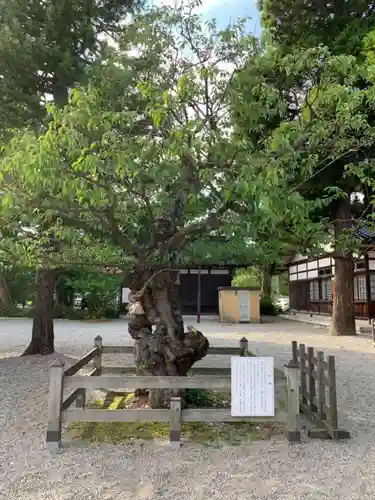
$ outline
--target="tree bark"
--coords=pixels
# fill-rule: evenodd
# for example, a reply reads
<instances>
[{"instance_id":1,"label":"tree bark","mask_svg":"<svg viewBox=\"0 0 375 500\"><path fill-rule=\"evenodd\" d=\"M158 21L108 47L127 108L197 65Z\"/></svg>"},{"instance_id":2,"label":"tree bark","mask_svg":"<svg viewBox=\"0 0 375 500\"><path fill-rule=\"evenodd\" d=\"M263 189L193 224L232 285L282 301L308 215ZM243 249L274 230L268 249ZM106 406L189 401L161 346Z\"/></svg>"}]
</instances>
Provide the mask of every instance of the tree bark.
<instances>
[{"instance_id":1,"label":"tree bark","mask_svg":"<svg viewBox=\"0 0 375 500\"><path fill-rule=\"evenodd\" d=\"M7 283L6 278L4 274L0 272L0 301L1 307L4 311L13 307L14 303L9 290Z\"/></svg>"},{"instance_id":2,"label":"tree bark","mask_svg":"<svg viewBox=\"0 0 375 500\"><path fill-rule=\"evenodd\" d=\"M59 279L56 284L56 305L60 306L71 307L73 306L74 298L74 291L71 287L67 285L66 281L62 279L63 280Z\"/></svg>"},{"instance_id":3,"label":"tree bark","mask_svg":"<svg viewBox=\"0 0 375 500\"><path fill-rule=\"evenodd\" d=\"M160 274L153 273L150 269L140 267L129 274L130 302L130 312L132 316L129 326L129 332L134 340L134 354L137 373L159 376L185 376L194 363L204 357L208 351L209 343L204 335L193 327L187 327L187 331L185 331L180 307L178 286L176 283L178 272L164 271ZM181 394L181 391L151 390L149 394L149 405L153 408L161 408L169 406L169 400L172 395ZM145 288L144 283L149 283Z\"/></svg>"},{"instance_id":4,"label":"tree bark","mask_svg":"<svg viewBox=\"0 0 375 500\"><path fill-rule=\"evenodd\" d=\"M31 342L23 355L33 355L37 354L44 355L48 355L54 352L54 335L53 312L53 306L56 278L56 272L53 270L42 270L36 272L36 282L35 309L33 322Z\"/></svg>"},{"instance_id":5,"label":"tree bark","mask_svg":"<svg viewBox=\"0 0 375 500\"><path fill-rule=\"evenodd\" d=\"M272 301L272 274L274 271L275 267L272 263L271 265L264 266L262 269L262 298L267 300Z\"/></svg>"},{"instance_id":6,"label":"tree bark","mask_svg":"<svg viewBox=\"0 0 375 500\"><path fill-rule=\"evenodd\" d=\"M344 250L340 245L339 238L345 230L351 228L351 214L350 197L339 200L335 214L334 228L335 240L335 274L334 291L332 299L333 304L332 311L332 320L330 332L331 336L341 336L356 335L354 303L354 267L352 253Z\"/></svg>"}]
</instances>

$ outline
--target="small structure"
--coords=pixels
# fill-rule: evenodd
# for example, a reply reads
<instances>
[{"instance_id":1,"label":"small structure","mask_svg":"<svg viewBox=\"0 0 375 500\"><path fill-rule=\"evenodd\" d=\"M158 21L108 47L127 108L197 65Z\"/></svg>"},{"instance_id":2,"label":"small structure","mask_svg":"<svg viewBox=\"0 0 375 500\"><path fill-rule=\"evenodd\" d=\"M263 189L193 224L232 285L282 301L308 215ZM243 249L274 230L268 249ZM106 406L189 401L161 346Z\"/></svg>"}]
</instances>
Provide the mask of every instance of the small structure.
<instances>
[{"instance_id":1,"label":"small structure","mask_svg":"<svg viewBox=\"0 0 375 500\"><path fill-rule=\"evenodd\" d=\"M244 322L249 322L260 323L260 289L251 287L229 287L219 287L219 313L221 322L237 323Z\"/></svg>"}]
</instances>

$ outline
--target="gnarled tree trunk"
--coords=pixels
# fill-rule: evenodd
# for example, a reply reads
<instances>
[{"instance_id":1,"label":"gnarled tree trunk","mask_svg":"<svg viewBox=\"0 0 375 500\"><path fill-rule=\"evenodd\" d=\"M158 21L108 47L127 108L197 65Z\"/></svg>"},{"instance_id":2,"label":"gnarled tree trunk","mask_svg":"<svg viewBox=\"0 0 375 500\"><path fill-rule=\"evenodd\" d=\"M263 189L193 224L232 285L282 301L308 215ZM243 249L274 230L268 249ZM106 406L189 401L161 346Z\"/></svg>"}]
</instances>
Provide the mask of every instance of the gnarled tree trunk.
<instances>
[{"instance_id":1,"label":"gnarled tree trunk","mask_svg":"<svg viewBox=\"0 0 375 500\"><path fill-rule=\"evenodd\" d=\"M341 248L337 242L344 230L351 228L351 212L350 197L339 200L336 212L336 219L334 223L335 237L335 276L334 291L332 299L333 300L332 319L330 334L334 336L356 335L354 301L354 267L352 255Z\"/></svg>"},{"instance_id":2,"label":"gnarled tree trunk","mask_svg":"<svg viewBox=\"0 0 375 500\"><path fill-rule=\"evenodd\" d=\"M191 326L185 331L179 303L179 293L177 284L178 272L170 270L155 272L143 266L138 266L129 276L129 283L132 318L129 324L129 332L135 342L134 349L135 363L139 373L158 376L183 376L187 374L192 365L206 355L209 345L207 338L200 332ZM149 405L153 408L161 408L169 405L170 395L176 395L179 391L151 390L149 394Z\"/></svg>"},{"instance_id":3,"label":"gnarled tree trunk","mask_svg":"<svg viewBox=\"0 0 375 500\"><path fill-rule=\"evenodd\" d=\"M53 304L56 280L56 272L53 270L42 270L36 272L36 284L35 307L32 331L32 338L30 343L23 355L33 355L37 354L46 355L50 354L54 352L54 335L53 312Z\"/></svg>"}]
</instances>

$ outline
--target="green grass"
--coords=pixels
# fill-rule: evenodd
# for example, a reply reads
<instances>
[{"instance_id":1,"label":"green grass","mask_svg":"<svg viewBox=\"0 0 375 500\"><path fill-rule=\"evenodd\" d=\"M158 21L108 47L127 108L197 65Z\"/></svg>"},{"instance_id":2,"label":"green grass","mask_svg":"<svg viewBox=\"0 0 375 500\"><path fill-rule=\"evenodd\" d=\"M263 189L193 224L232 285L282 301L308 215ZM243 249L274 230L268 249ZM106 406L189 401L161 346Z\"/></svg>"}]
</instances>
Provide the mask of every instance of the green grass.
<instances>
[{"instance_id":1,"label":"green grass","mask_svg":"<svg viewBox=\"0 0 375 500\"><path fill-rule=\"evenodd\" d=\"M94 442L104 442L117 444L125 442L132 442L138 440L169 440L169 424L156 422L133 422L129 423L111 422L92 423L88 422L74 422L68 426L68 432L71 438ZM273 434L271 425L244 422L238 423L206 423L192 422L181 424L181 434L183 440L210 446L237 445L249 443L255 440L268 439ZM230 401L230 393L224 393L202 390L190 390L186 392L188 407L214 407L218 408L229 407ZM97 400L90 405L91 408L125 408L133 398L133 394L109 392L104 400Z\"/></svg>"}]
</instances>

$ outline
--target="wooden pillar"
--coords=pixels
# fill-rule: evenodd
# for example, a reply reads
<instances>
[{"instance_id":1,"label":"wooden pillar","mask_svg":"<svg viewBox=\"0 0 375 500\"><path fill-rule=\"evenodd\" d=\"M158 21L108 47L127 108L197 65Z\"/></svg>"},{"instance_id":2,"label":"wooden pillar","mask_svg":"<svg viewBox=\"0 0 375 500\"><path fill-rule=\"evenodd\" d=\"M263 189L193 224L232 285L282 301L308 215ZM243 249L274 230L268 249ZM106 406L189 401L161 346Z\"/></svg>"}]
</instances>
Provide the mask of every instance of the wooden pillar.
<instances>
[{"instance_id":1,"label":"wooden pillar","mask_svg":"<svg viewBox=\"0 0 375 500\"><path fill-rule=\"evenodd\" d=\"M102 337L98 335L94 340L94 347L96 347L99 349L93 358L93 365L94 367L97 371L97 375L101 375L102 357Z\"/></svg>"},{"instance_id":2,"label":"wooden pillar","mask_svg":"<svg viewBox=\"0 0 375 500\"><path fill-rule=\"evenodd\" d=\"M170 444L176 447L176 448L180 448L181 442L181 397L171 397L170 400Z\"/></svg>"},{"instance_id":3,"label":"wooden pillar","mask_svg":"<svg viewBox=\"0 0 375 500\"><path fill-rule=\"evenodd\" d=\"M304 344L299 344L300 361L299 365L300 385L300 393L301 400L303 404L307 404L307 388L305 366L305 355L306 351L305 346Z\"/></svg>"},{"instance_id":4,"label":"wooden pillar","mask_svg":"<svg viewBox=\"0 0 375 500\"><path fill-rule=\"evenodd\" d=\"M371 318L370 314L371 302L371 287L370 278L369 259L368 252L366 252L364 257L365 263L366 283L366 293L367 311L367 315L370 326L371 324Z\"/></svg>"},{"instance_id":5,"label":"wooden pillar","mask_svg":"<svg viewBox=\"0 0 375 500\"><path fill-rule=\"evenodd\" d=\"M199 265L197 279L198 279L197 294L197 323L200 323L201 315L201 268Z\"/></svg>"},{"instance_id":6,"label":"wooden pillar","mask_svg":"<svg viewBox=\"0 0 375 500\"><path fill-rule=\"evenodd\" d=\"M47 446L52 450L56 450L61 447L61 415L63 396L64 362L57 358L50 367L49 376L48 410L48 423L46 437Z\"/></svg>"},{"instance_id":7,"label":"wooden pillar","mask_svg":"<svg viewBox=\"0 0 375 500\"><path fill-rule=\"evenodd\" d=\"M284 372L286 377L287 387L287 410L288 416L286 432L286 436L290 444L301 442L300 420L299 391L299 371L298 366L291 364L284 366Z\"/></svg>"},{"instance_id":8,"label":"wooden pillar","mask_svg":"<svg viewBox=\"0 0 375 500\"><path fill-rule=\"evenodd\" d=\"M317 364L318 382L319 388L318 407L318 411L320 420L326 420L327 416L325 412L326 400L326 393L324 381L324 353L320 350L317 354Z\"/></svg>"},{"instance_id":9,"label":"wooden pillar","mask_svg":"<svg viewBox=\"0 0 375 500\"><path fill-rule=\"evenodd\" d=\"M328 395L330 411L329 420L331 427L334 431L337 431L338 427L337 401L336 386L335 357L333 356L328 356L327 362L328 364Z\"/></svg>"}]
</instances>

